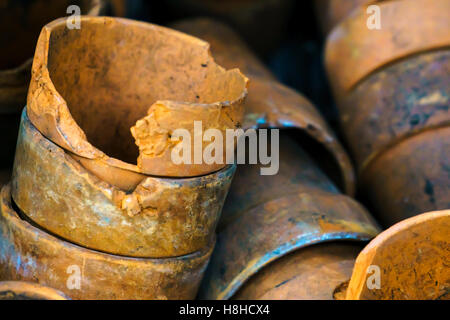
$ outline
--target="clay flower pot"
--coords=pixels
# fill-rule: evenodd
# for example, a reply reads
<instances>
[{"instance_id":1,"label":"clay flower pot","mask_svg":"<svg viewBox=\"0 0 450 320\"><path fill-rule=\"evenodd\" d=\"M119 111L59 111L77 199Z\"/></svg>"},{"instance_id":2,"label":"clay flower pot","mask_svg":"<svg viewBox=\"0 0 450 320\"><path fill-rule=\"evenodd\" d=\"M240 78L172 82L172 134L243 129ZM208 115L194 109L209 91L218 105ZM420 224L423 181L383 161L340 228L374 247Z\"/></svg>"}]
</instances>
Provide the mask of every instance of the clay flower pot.
<instances>
[{"instance_id":1,"label":"clay flower pot","mask_svg":"<svg viewBox=\"0 0 450 320\"><path fill-rule=\"evenodd\" d=\"M132 258L108 254L84 248L60 239L45 232L26 221L23 216L16 212L12 205L9 186L4 186L1 193L0 204L0 274L0 280L15 280L35 282L59 290L72 299L194 299L212 251L214 241L198 252L192 254L172 258L158 259Z\"/></svg>"},{"instance_id":2,"label":"clay flower pot","mask_svg":"<svg viewBox=\"0 0 450 320\"><path fill-rule=\"evenodd\" d=\"M173 164L170 153L177 143L169 139L174 129L186 129L192 134L194 121L202 121L204 130L211 128L223 131L241 126L243 111L243 101L247 93L247 79L236 69L226 71L215 63L209 52L209 44L198 39L166 28L124 19L83 17L80 30L66 30L65 20L57 20L44 27L38 42L26 110L23 115L12 180L13 199L22 212L40 227L74 243L96 250L131 257L150 257L155 258L181 256L202 250L211 244L225 198L235 170L235 165L219 164ZM138 165L124 162L138 155L133 135L140 150Z\"/></svg>"},{"instance_id":3,"label":"clay flower pot","mask_svg":"<svg viewBox=\"0 0 450 320\"><path fill-rule=\"evenodd\" d=\"M449 250L450 246L449 238L450 228L450 209L426 213L401 221L383 232L370 242L357 257L353 272L345 297L349 300L450 300L449 292L450 286L450 273L448 265L450 258ZM373 285L379 285L376 289L369 287ZM374 280L374 276L378 276L378 280ZM376 266L376 272L372 266ZM372 270L368 271L371 266Z\"/></svg>"},{"instance_id":4,"label":"clay flower pot","mask_svg":"<svg viewBox=\"0 0 450 320\"><path fill-rule=\"evenodd\" d=\"M178 144L170 138L175 129L187 129L193 138L194 121L202 121L203 132L211 128L220 130L225 137L225 130L240 127L244 110L243 103L247 93L247 78L236 69L227 71L215 63L209 52L209 44L193 37L165 28L141 22L117 18L81 17L81 29L68 30L63 19L53 21L43 28L37 44L27 105L28 116L35 127L45 136L69 152L87 168L102 179L125 190L133 190L146 174L170 177L186 177L203 175L226 167L224 151L223 164L193 164L176 164L171 159L172 149ZM203 141L203 148L210 143ZM192 137L192 151L194 142Z\"/></svg>"},{"instance_id":5,"label":"clay flower pot","mask_svg":"<svg viewBox=\"0 0 450 320\"><path fill-rule=\"evenodd\" d=\"M326 64L340 112L342 128L358 166L360 189L375 209L381 222L388 226L423 212L449 208L450 180L448 173L450 154L450 114L448 110L450 93L449 89L450 55L448 48L450 41L450 30L448 26L448 13L450 9L450 2L446 0L418 1L380 1L381 30L369 30L366 26L367 15L365 6L355 10L331 32L327 40L326 53Z\"/></svg>"},{"instance_id":6,"label":"clay flower pot","mask_svg":"<svg viewBox=\"0 0 450 320\"><path fill-rule=\"evenodd\" d=\"M231 298L248 299L332 299L335 288L350 278L353 263L364 242L376 236L379 231L378 227L365 208L351 198L340 193L336 187L307 154L300 148L298 144L282 134L280 141L280 170L276 176L259 176L259 166L250 165L239 167L222 214L216 246L206 273L199 295L202 299L227 299ZM337 269L331 273L316 260L336 265ZM312 249L324 242L332 242L337 245L322 249ZM298 281L283 283L289 274ZM279 283L284 284L280 288L269 294ZM347 244L345 240L353 240L357 245ZM275 279L284 279L274 284ZM297 292L290 296L291 291Z\"/></svg>"},{"instance_id":7,"label":"clay flower pot","mask_svg":"<svg viewBox=\"0 0 450 320\"><path fill-rule=\"evenodd\" d=\"M44 137L29 121L24 110L20 129L12 178L12 197L22 212L39 226L67 240L85 247L101 251L125 256L157 258L179 256L201 250L213 241L216 227L236 166L229 166L217 172L202 177L186 178L168 178L146 177L132 193L128 193L102 180L87 170L75 160L63 149Z\"/></svg>"}]
</instances>

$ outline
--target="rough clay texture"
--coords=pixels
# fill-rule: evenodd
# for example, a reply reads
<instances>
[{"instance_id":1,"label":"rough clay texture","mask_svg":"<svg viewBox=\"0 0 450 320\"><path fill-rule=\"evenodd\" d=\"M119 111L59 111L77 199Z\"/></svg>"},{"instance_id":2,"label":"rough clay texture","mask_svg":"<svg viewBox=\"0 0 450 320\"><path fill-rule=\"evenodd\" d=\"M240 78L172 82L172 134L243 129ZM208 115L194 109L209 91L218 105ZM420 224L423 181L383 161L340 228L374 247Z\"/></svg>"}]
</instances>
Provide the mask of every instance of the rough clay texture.
<instances>
[{"instance_id":1,"label":"rough clay texture","mask_svg":"<svg viewBox=\"0 0 450 320\"><path fill-rule=\"evenodd\" d=\"M449 242L450 226L450 210L444 210L427 213L405 220L391 227L379 235L367 245L357 258L352 276L347 291L346 299L387 300L432 300L436 299L449 300L450 280L450 246ZM367 283L373 284L374 271L368 272L370 266L379 266L380 285L378 289L369 289Z\"/></svg>"},{"instance_id":2,"label":"rough clay texture","mask_svg":"<svg viewBox=\"0 0 450 320\"><path fill-rule=\"evenodd\" d=\"M326 241L339 241L343 240L366 241L376 236L379 230L375 222L364 208L350 197L340 194L338 190L320 170L296 142L283 135L280 139L280 157L283 161L280 165L280 172L275 176L261 176L259 170L261 166L251 165L240 167L232 184L220 224L217 244L199 294L200 298L213 299L227 299L232 297L241 287L245 287L245 282L266 266L288 253ZM327 286L323 291L334 291Z\"/></svg>"},{"instance_id":3,"label":"rough clay texture","mask_svg":"<svg viewBox=\"0 0 450 320\"><path fill-rule=\"evenodd\" d=\"M0 207L0 280L15 280L35 282L59 290L72 299L194 299L199 285L213 248L213 243L203 249L193 254L179 257L163 259L153 259L131 258L106 254L86 249L59 239L31 225L19 217L17 212L12 208L10 190L9 185L2 188ZM77 272L72 268L77 268L81 274L80 290L69 290L67 285L70 276Z\"/></svg>"},{"instance_id":4,"label":"rough clay texture","mask_svg":"<svg viewBox=\"0 0 450 320\"><path fill-rule=\"evenodd\" d=\"M339 242L318 244L300 249L277 260L260 271L246 282L245 286L233 296L233 299L247 300L332 300L337 287L349 280L351 276L356 257L363 247L363 243Z\"/></svg>"},{"instance_id":5,"label":"rough clay texture","mask_svg":"<svg viewBox=\"0 0 450 320\"><path fill-rule=\"evenodd\" d=\"M28 119L24 110L20 131L12 181L12 193L15 203L30 219L43 228L63 238L86 247L115 254L139 257L167 257L188 254L201 249L210 244L235 170L235 166L229 166L218 172L203 177L178 179L148 177L142 181L132 193L127 193L101 180L86 170L65 151L41 135Z\"/></svg>"},{"instance_id":6,"label":"rough clay texture","mask_svg":"<svg viewBox=\"0 0 450 320\"><path fill-rule=\"evenodd\" d=\"M366 6L357 9L332 31L327 39L325 60L331 84L338 99L343 95L348 92L359 82L376 70L396 60L407 57L409 55L434 49L447 47L450 42L450 31L448 19L448 12L450 12L450 2L446 0L436 0L431 3L427 0L403 1L394 0L379 3L382 27L378 30L372 30L367 27L367 19ZM411 23L411 20L420 17L421 23Z\"/></svg>"},{"instance_id":7,"label":"rough clay texture","mask_svg":"<svg viewBox=\"0 0 450 320\"><path fill-rule=\"evenodd\" d=\"M170 159L172 149L176 144L169 138L175 129L187 129L193 137L193 121L202 121L204 129L213 128L223 131L228 128L235 129L242 123L243 102L247 94L247 78L236 69L227 71L215 63L209 52L209 44L193 37L156 25L119 18L95 17L81 17L81 29L67 30L64 19L53 21L44 27L39 38L34 59L27 109L31 121L43 135L65 149L93 163L88 168L96 174L100 174L105 181L124 189L133 189L136 185L136 174L140 174L142 180L146 174L176 177L195 176L212 172L225 167L225 161L221 164L174 164ZM137 148L131 132L136 140Z\"/></svg>"}]
</instances>

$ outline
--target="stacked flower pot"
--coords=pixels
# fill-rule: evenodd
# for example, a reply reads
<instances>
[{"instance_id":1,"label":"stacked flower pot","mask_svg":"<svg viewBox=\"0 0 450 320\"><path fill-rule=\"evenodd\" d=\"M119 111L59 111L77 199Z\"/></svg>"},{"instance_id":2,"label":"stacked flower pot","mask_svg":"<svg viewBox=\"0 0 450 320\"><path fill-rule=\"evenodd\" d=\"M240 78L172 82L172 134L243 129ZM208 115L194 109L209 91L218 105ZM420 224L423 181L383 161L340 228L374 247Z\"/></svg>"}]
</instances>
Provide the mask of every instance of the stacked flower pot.
<instances>
[{"instance_id":1,"label":"stacked flower pot","mask_svg":"<svg viewBox=\"0 0 450 320\"><path fill-rule=\"evenodd\" d=\"M450 164L449 59L450 30L448 17L450 2L446 0L428 1L419 0L373 1L349 1L346 8L340 8L335 0L321 0L318 4L320 20L325 31L329 31L326 42L325 61L330 81L340 113L341 128L357 165L359 195L364 198L373 210L375 217L386 227L393 226L379 236L360 253L345 297L353 299L449 299L450 276L447 266L450 229L449 225L450 191L450 178L448 171ZM380 266L386 284L378 290L369 290L364 284L368 276L365 271L372 264Z\"/></svg>"},{"instance_id":2,"label":"stacked flower pot","mask_svg":"<svg viewBox=\"0 0 450 320\"><path fill-rule=\"evenodd\" d=\"M242 121L243 102L247 93L247 79L236 69L227 71L215 63L208 51L208 44L198 39L165 28L124 19L89 17L81 17L81 29L67 30L65 18L54 21L44 27L37 43L27 104L22 115L11 184L3 188L1 202L1 230L0 279L34 281L63 292L72 299L194 299L215 242L215 230L227 192L235 170L235 165L174 165L167 158L174 146L168 138L173 129L180 128L193 131L193 121L203 120L204 129L213 128L227 129ZM68 284L73 278L72 270L78 270L79 282L75 287ZM133 156L138 158L138 165L128 162Z\"/></svg>"}]
</instances>

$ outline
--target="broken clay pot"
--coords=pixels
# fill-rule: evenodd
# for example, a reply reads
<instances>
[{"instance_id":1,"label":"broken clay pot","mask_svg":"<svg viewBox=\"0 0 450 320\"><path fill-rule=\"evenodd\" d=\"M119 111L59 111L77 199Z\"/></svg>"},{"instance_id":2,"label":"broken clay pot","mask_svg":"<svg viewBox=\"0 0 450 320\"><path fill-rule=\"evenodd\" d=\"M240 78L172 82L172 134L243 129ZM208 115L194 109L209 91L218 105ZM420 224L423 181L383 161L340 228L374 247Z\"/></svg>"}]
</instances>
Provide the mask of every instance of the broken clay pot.
<instances>
[{"instance_id":1,"label":"broken clay pot","mask_svg":"<svg viewBox=\"0 0 450 320\"><path fill-rule=\"evenodd\" d=\"M450 282L450 243L449 239L450 229L450 209L422 214L405 220L387 229L370 242L358 256L346 294L346 300L450 300Z\"/></svg>"},{"instance_id":2,"label":"broken clay pot","mask_svg":"<svg viewBox=\"0 0 450 320\"><path fill-rule=\"evenodd\" d=\"M227 71L215 63L209 52L209 44L193 37L159 26L120 18L98 17L81 17L81 29L67 30L64 18L51 22L43 28L37 44L27 102L27 112L32 123L44 136L69 152L89 170L106 182L128 191L132 190L149 175L169 177L187 177L203 175L223 169L226 164L224 151L222 163L207 164L204 160L199 164L194 162L177 164L171 159L173 150L182 142L174 137L177 129L187 130L191 137L191 151L195 142L194 128L196 120L203 130L216 129L224 133L226 129L235 129L241 126L244 109L243 103L247 93L247 78L236 69ZM203 148L210 143L202 140ZM137 165L133 164L138 157Z\"/></svg>"},{"instance_id":3,"label":"broken clay pot","mask_svg":"<svg viewBox=\"0 0 450 320\"><path fill-rule=\"evenodd\" d=\"M232 165L209 175L192 178L168 178L148 177L141 182L132 193L127 193L95 176L72 158L71 154L44 137L29 120L24 109L20 130L12 179L12 196L16 205L31 220L42 228L67 240L85 247L113 254L136 257L151 257L155 258L179 256L192 253L206 247L213 241L215 230L236 166Z\"/></svg>"},{"instance_id":4,"label":"broken clay pot","mask_svg":"<svg viewBox=\"0 0 450 320\"><path fill-rule=\"evenodd\" d=\"M49 234L29 223L13 206L9 186L4 186L1 193L0 210L0 280L15 280L35 282L59 290L72 299L194 299L200 282L212 251L214 242L193 254L170 258L156 259L132 258L108 254L83 248Z\"/></svg>"},{"instance_id":5,"label":"broken clay pot","mask_svg":"<svg viewBox=\"0 0 450 320\"><path fill-rule=\"evenodd\" d=\"M207 270L199 295L202 299L231 299L239 290L243 292L241 297L256 299L264 294L265 289L258 286L257 294L247 295L246 283L256 275L266 268L272 268L272 264L284 260L287 254L302 255L303 249L313 247L318 243L329 242L339 243L346 240L353 240L361 245L375 236L379 231L378 226L363 207L350 197L340 194L337 188L323 173L297 143L282 134L280 141L280 170L276 176L260 176L260 166L251 165L239 166L222 214L216 247ZM304 278L295 285L305 288L304 292L299 291L296 297L308 299L332 297L336 281L332 280L335 274L331 273L323 273L317 265L313 265L314 261L305 257L305 269L313 270L318 278L320 273L324 280L321 286L314 289L313 278ZM340 251L330 252L317 251L315 254L319 260L330 261L330 255L335 254L334 260L338 265L345 264L344 275L349 273L347 248ZM343 281L348 280L342 275L338 279ZM310 297L306 295L311 287ZM281 267L280 276L285 272ZM266 283L274 283L269 278Z\"/></svg>"}]
</instances>

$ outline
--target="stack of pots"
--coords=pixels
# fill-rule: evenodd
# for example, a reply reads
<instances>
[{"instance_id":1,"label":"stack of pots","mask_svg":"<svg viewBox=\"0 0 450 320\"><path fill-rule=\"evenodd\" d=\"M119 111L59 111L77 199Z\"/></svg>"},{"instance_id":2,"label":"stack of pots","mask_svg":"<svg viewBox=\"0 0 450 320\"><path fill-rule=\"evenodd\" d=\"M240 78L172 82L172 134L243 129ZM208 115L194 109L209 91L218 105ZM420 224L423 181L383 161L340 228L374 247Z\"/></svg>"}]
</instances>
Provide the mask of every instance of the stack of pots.
<instances>
[{"instance_id":1,"label":"stack of pots","mask_svg":"<svg viewBox=\"0 0 450 320\"><path fill-rule=\"evenodd\" d=\"M249 90L243 126L247 128L258 128L281 129L279 148L280 160L278 173L273 176L263 176L260 172L261 165L241 165L238 169L227 199L218 228L217 244L198 297L205 299L332 299L335 289L350 278L355 258L366 242L375 236L379 230L367 211L353 199L339 191L337 184L348 194L353 194L354 177L349 158L314 106L297 92L278 83L270 72L264 67L235 33L225 25L206 19L183 20L174 24L175 28L207 40L211 45L212 52L219 63L229 68L238 66L250 79Z\"/></svg>"},{"instance_id":2,"label":"stack of pots","mask_svg":"<svg viewBox=\"0 0 450 320\"><path fill-rule=\"evenodd\" d=\"M450 4L448 0L425 1L421 0L409 1L405 0L387 1L363 0L348 1L344 7L339 0L320 0L317 4L319 21L325 33L329 32L326 45L325 60L330 80L340 113L341 127L358 167L359 189L377 215L377 219L390 228L375 238L358 256L347 291L341 287L340 298L355 299L449 299L450 277L448 270L449 257L450 211L449 197L450 191L450 129L449 97L450 93L450 53L448 49L450 38L448 15ZM375 265L382 276L380 287L373 291L366 285Z\"/></svg>"},{"instance_id":3,"label":"stack of pots","mask_svg":"<svg viewBox=\"0 0 450 320\"><path fill-rule=\"evenodd\" d=\"M174 166L169 157L176 144L170 138L174 129L182 128L192 133L194 120L202 121L203 128L234 129L242 122L244 100L247 94L247 78L236 69L226 70L215 63L209 52L207 43L193 37L162 27L119 18L81 17L81 29L67 30L65 19L55 20L44 27L37 43L27 104L22 115L11 184L4 187L1 194L0 221L0 279L30 281L57 289L74 299L191 299L195 297L215 243L215 230L235 169L235 165L182 164ZM73 286L74 276L79 276L78 285ZM137 165L130 163L138 157Z\"/></svg>"},{"instance_id":4,"label":"stack of pots","mask_svg":"<svg viewBox=\"0 0 450 320\"><path fill-rule=\"evenodd\" d=\"M374 209L380 222L387 226L424 212L450 208L450 126L449 98L450 94L450 32L448 16L450 5L449 0L423 1L396 0L392 1L362 1L365 5L356 7L332 29L327 39L325 60L330 80L339 109L342 129L358 167L360 191ZM380 28L369 28L367 21L375 14L379 15ZM367 6L377 4L378 9L368 14ZM330 4L334 1L324 1ZM334 23L331 18L328 23Z\"/></svg>"}]
</instances>

